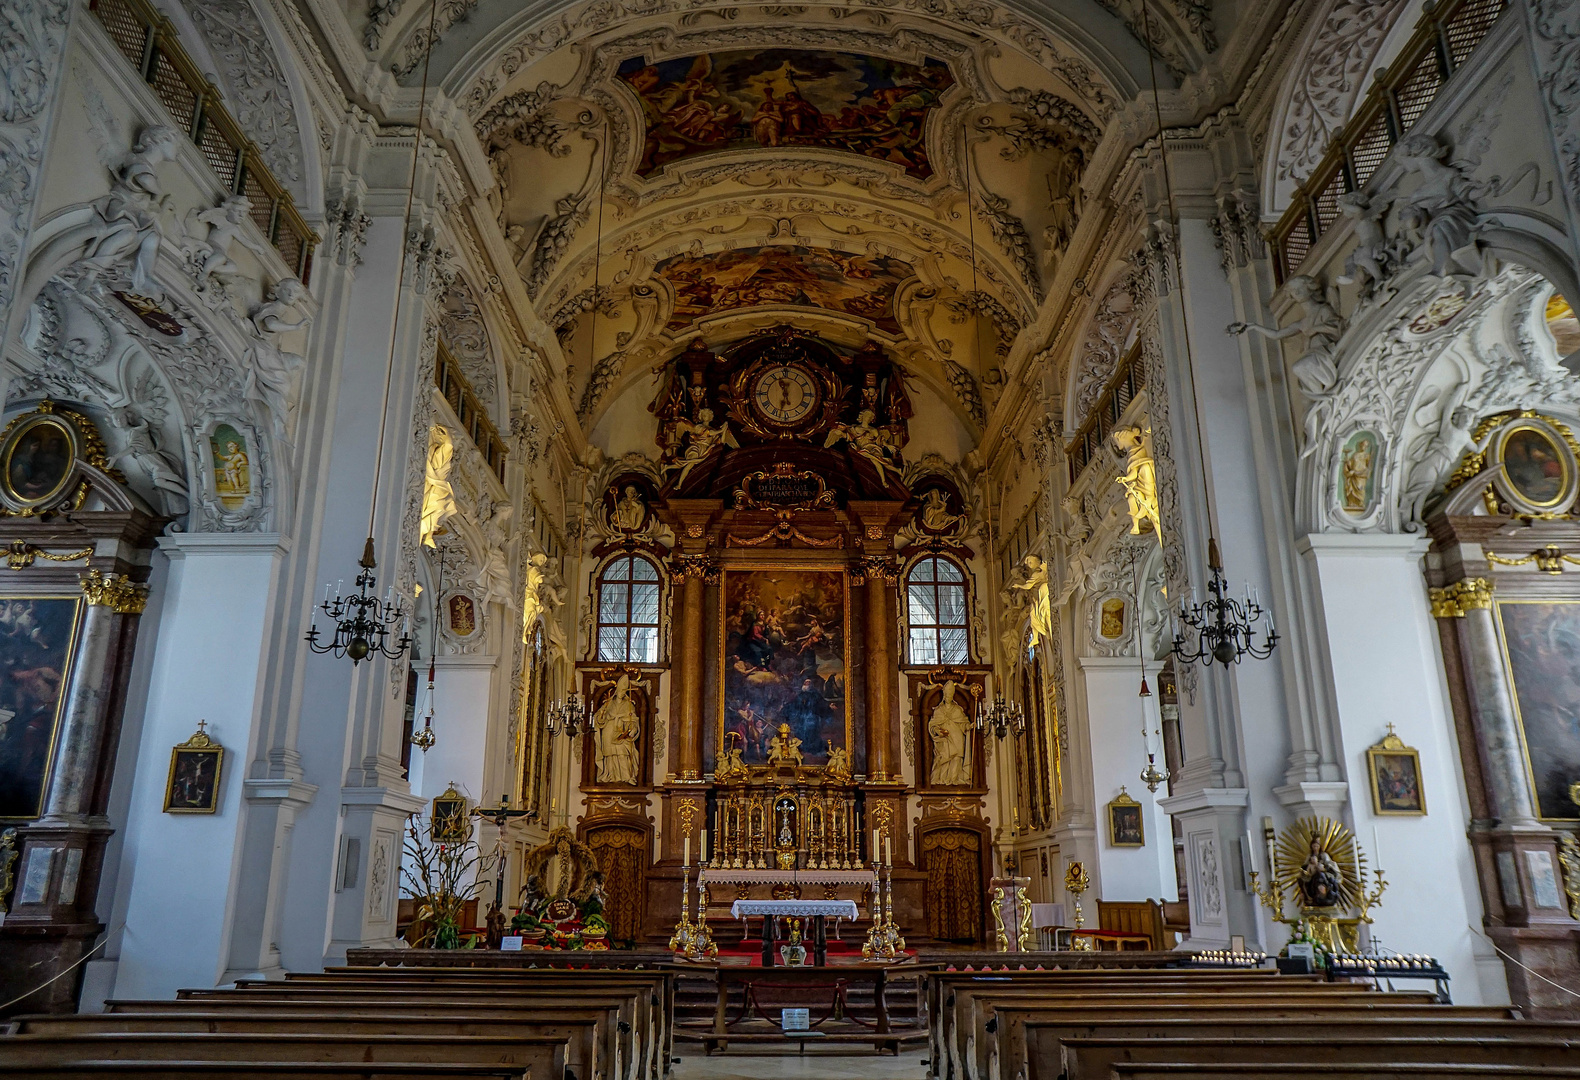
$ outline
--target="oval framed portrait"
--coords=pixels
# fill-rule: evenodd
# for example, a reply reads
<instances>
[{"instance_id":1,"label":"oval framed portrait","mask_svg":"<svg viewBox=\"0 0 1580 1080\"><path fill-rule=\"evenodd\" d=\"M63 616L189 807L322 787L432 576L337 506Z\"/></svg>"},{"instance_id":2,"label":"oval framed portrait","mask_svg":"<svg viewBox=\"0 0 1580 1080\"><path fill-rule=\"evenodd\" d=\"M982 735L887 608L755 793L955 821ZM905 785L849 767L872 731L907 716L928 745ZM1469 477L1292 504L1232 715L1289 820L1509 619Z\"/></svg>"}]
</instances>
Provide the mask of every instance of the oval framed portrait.
<instances>
[{"instance_id":1,"label":"oval framed portrait","mask_svg":"<svg viewBox=\"0 0 1580 1080\"><path fill-rule=\"evenodd\" d=\"M1493 463L1499 492L1517 509L1533 513L1547 513L1560 511L1570 505L1576 497L1577 475L1575 454L1562 434L1540 418L1523 417L1504 426L1493 439Z\"/></svg>"},{"instance_id":2,"label":"oval framed portrait","mask_svg":"<svg viewBox=\"0 0 1580 1080\"><path fill-rule=\"evenodd\" d=\"M22 417L8 429L0 446L0 489L14 510L25 513L48 509L64 500L79 479L77 465L81 455L80 435L68 420L51 413L40 412Z\"/></svg>"}]
</instances>

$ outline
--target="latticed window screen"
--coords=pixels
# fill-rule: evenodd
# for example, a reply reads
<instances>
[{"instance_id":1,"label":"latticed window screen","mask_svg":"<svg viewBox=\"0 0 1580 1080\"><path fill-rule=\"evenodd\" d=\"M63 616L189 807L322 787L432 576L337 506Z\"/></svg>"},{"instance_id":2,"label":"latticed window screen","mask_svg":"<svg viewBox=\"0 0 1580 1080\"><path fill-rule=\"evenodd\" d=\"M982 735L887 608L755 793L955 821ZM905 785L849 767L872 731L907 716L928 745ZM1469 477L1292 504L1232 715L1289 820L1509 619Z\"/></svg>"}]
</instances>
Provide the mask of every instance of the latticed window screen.
<instances>
[{"instance_id":1,"label":"latticed window screen","mask_svg":"<svg viewBox=\"0 0 1580 1080\"><path fill-rule=\"evenodd\" d=\"M967 594L963 572L954 562L940 556L930 556L917 562L907 577L907 597L909 632L908 660L912 664L969 664Z\"/></svg>"},{"instance_id":2,"label":"latticed window screen","mask_svg":"<svg viewBox=\"0 0 1580 1080\"><path fill-rule=\"evenodd\" d=\"M615 558L605 568L598 585L598 660L652 663L658 660L658 647L660 584L658 570L651 561L641 556L628 555Z\"/></svg>"}]
</instances>

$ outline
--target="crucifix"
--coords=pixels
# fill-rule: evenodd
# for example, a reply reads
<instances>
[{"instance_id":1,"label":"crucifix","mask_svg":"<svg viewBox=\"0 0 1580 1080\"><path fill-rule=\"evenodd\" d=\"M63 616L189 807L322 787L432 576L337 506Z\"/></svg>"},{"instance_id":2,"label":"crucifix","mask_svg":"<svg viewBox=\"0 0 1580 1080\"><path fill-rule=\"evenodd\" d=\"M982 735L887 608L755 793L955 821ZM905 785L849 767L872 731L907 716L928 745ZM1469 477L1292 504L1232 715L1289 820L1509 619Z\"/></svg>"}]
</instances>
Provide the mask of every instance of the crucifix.
<instances>
[{"instance_id":1,"label":"crucifix","mask_svg":"<svg viewBox=\"0 0 1580 1080\"><path fill-rule=\"evenodd\" d=\"M500 949L506 922L503 910L503 884L505 864L505 829L511 819L531 815L533 811L510 808L506 797L502 795L498 807L477 807L472 811L474 815L493 824L496 830L495 861L495 900L486 918L487 948Z\"/></svg>"}]
</instances>

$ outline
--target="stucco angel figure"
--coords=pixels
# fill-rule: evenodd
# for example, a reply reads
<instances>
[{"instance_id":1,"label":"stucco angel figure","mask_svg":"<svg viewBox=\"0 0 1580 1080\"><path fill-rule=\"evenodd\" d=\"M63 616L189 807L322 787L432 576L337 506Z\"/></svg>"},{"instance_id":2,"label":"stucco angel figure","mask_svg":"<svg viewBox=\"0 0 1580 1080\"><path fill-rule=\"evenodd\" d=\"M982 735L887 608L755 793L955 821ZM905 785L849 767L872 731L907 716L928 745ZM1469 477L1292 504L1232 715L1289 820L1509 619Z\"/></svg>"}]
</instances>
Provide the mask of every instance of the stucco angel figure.
<instances>
[{"instance_id":1,"label":"stucco angel figure","mask_svg":"<svg viewBox=\"0 0 1580 1080\"><path fill-rule=\"evenodd\" d=\"M831 747L828 752L827 761L824 767L825 774L831 779L837 782L847 782L851 779L852 773L848 751L842 747Z\"/></svg>"},{"instance_id":2,"label":"stucco angel figure","mask_svg":"<svg viewBox=\"0 0 1580 1080\"><path fill-rule=\"evenodd\" d=\"M678 419L673 426L674 439L684 442L684 447L675 461L665 465L666 470L679 469L678 483L683 483L691 469L707 458L721 445L737 450L740 446L729 429L727 422L721 422L716 428L712 426L713 416L712 410L704 408L698 411L696 421Z\"/></svg>"},{"instance_id":3,"label":"stucco angel figure","mask_svg":"<svg viewBox=\"0 0 1580 1080\"><path fill-rule=\"evenodd\" d=\"M724 735L725 746L715 760L714 777L717 782L730 783L747 778L748 771L743 759L742 735L737 731L727 731Z\"/></svg>"},{"instance_id":4,"label":"stucco angel figure","mask_svg":"<svg viewBox=\"0 0 1580 1080\"><path fill-rule=\"evenodd\" d=\"M1395 254L1381 223L1392 205L1392 201L1380 199L1373 204L1360 192L1348 192L1338 197L1337 206L1341 215L1349 220L1357 245L1347 258L1345 273L1335 280L1340 284L1358 283L1362 297L1370 296L1383 284L1395 262Z\"/></svg>"},{"instance_id":5,"label":"stucco angel figure","mask_svg":"<svg viewBox=\"0 0 1580 1080\"><path fill-rule=\"evenodd\" d=\"M223 282L239 275L241 271L229 255L232 244L238 241L262 258L263 249L252 242L243 229L251 210L251 201L245 195L230 195L215 207L188 215L188 231L193 234L193 225L206 225L206 234L200 238L194 235L197 278L200 284L212 277L219 277Z\"/></svg>"},{"instance_id":6,"label":"stucco angel figure","mask_svg":"<svg viewBox=\"0 0 1580 1080\"><path fill-rule=\"evenodd\" d=\"M852 424L835 424L825 441L825 447L831 447L841 440L847 440L855 452L872 463L881 481L887 485L888 479L886 469L897 467L897 447L890 432L873 424L876 414L871 408L863 408L858 414L856 422Z\"/></svg>"},{"instance_id":7,"label":"stucco angel figure","mask_svg":"<svg viewBox=\"0 0 1580 1080\"><path fill-rule=\"evenodd\" d=\"M480 559L476 582L485 600L509 605L512 599L511 574L507 559L507 548L509 541L508 527L513 513L513 507L497 503L480 529L486 545Z\"/></svg>"},{"instance_id":8,"label":"stucco angel figure","mask_svg":"<svg viewBox=\"0 0 1580 1080\"><path fill-rule=\"evenodd\" d=\"M298 311L297 304L307 296L305 287L295 277L285 277L273 285L267 300L252 313L250 318L259 338L248 350L252 361L248 375L247 394L263 401L275 415L278 429L282 432L288 427L298 402L300 373L304 360L303 355L281 349L275 340L278 335L302 328L307 324L309 318ZM293 314L300 316L294 320L287 317Z\"/></svg>"},{"instance_id":9,"label":"stucco angel figure","mask_svg":"<svg viewBox=\"0 0 1580 1080\"><path fill-rule=\"evenodd\" d=\"M963 520L962 515L954 514L949 511L945 494L941 489L931 488L921 495L921 508L920 515L923 527L929 532L938 533L946 533L952 531L958 523Z\"/></svg>"},{"instance_id":10,"label":"stucco angel figure","mask_svg":"<svg viewBox=\"0 0 1580 1080\"><path fill-rule=\"evenodd\" d=\"M424 482L424 492L420 523L420 543L429 547L436 547L435 538L446 520L456 514L458 510L449 478L453 466L454 448L453 440L448 430L441 425L434 425L430 430Z\"/></svg>"},{"instance_id":11,"label":"stucco angel figure","mask_svg":"<svg viewBox=\"0 0 1580 1080\"><path fill-rule=\"evenodd\" d=\"M146 474L154 487L176 501L168 507L176 515L185 513L189 505L190 491L179 461L165 454L156 444L152 425L135 407L128 405L111 410L111 418L115 427L126 433L126 445L111 458L112 462L118 464L130 461Z\"/></svg>"},{"instance_id":12,"label":"stucco angel figure","mask_svg":"<svg viewBox=\"0 0 1580 1080\"><path fill-rule=\"evenodd\" d=\"M1308 397L1317 398L1330 396L1337 381L1337 369L1332 355L1346 324L1330 301L1322 284L1310 275L1297 275L1286 282L1285 287L1296 302L1302 305L1303 315L1299 321L1284 328L1272 328L1241 322L1230 323L1226 330L1235 336L1252 330L1271 340L1280 341L1298 334L1303 335L1305 352L1291 366L1297 382Z\"/></svg>"},{"instance_id":13,"label":"stucco angel figure","mask_svg":"<svg viewBox=\"0 0 1580 1080\"><path fill-rule=\"evenodd\" d=\"M1403 169L1420 177L1421 183L1408 197L1399 220L1419 242L1415 257L1430 261L1433 275L1463 279L1479 278L1495 272L1479 238L1480 217L1475 198L1475 184L1461 167L1443 161L1449 150L1430 135L1414 135L1401 140L1392 153Z\"/></svg>"},{"instance_id":14,"label":"stucco angel figure","mask_svg":"<svg viewBox=\"0 0 1580 1080\"><path fill-rule=\"evenodd\" d=\"M1406 458L1413 463L1400 502L1401 513L1406 524L1421 521L1425 505L1435 487L1448 471L1473 444L1471 429L1475 420L1475 412L1462 404L1468 393L1463 383L1451 396L1441 411L1437 430L1420 436L1410 445Z\"/></svg>"},{"instance_id":15,"label":"stucco angel figure","mask_svg":"<svg viewBox=\"0 0 1580 1080\"><path fill-rule=\"evenodd\" d=\"M84 262L92 268L106 270L129 259L131 288L137 293L147 295L159 292L153 281L154 264L162 239L160 220L168 200L159 182L155 166L174 158L184 137L171 126L157 125L145 128L115 171L111 192L93 204L101 222L84 251Z\"/></svg>"},{"instance_id":16,"label":"stucco angel figure","mask_svg":"<svg viewBox=\"0 0 1580 1080\"><path fill-rule=\"evenodd\" d=\"M598 783L636 785L640 782L640 757L639 748L641 727L632 693L629 676L622 674L615 682L612 690L594 715L596 779ZM594 687L608 683L595 682Z\"/></svg>"},{"instance_id":17,"label":"stucco angel figure","mask_svg":"<svg viewBox=\"0 0 1580 1080\"><path fill-rule=\"evenodd\" d=\"M793 735L788 724L782 723L778 726L777 734L770 739L768 754L768 765L790 765L801 766L805 763L801 748L802 740Z\"/></svg>"},{"instance_id":18,"label":"stucco angel figure","mask_svg":"<svg viewBox=\"0 0 1580 1080\"><path fill-rule=\"evenodd\" d=\"M972 767L970 734L971 722L965 711L954 699L960 684L952 679L943 682L940 701L934 708L927 722L927 731L932 740L933 754L929 780L933 786L957 786L970 784Z\"/></svg>"},{"instance_id":19,"label":"stucco angel figure","mask_svg":"<svg viewBox=\"0 0 1580 1080\"><path fill-rule=\"evenodd\" d=\"M1144 433L1139 426L1115 429L1111 436L1116 446L1126 454L1126 472L1115 480L1126 492L1128 513L1132 520L1131 535L1137 535L1150 529L1161 539L1161 522L1154 461L1144 446Z\"/></svg>"},{"instance_id":20,"label":"stucco angel figure","mask_svg":"<svg viewBox=\"0 0 1580 1080\"><path fill-rule=\"evenodd\" d=\"M1024 645L1023 630L1029 621L1033 634L1040 638L1047 635L1051 627L1051 601L1048 590L1049 571L1043 560L1037 555L1028 554L1012 572L1001 590L1000 599L1011 614L1004 621L1001 642L1008 656L1021 656ZM1017 617L1019 611L1025 611L1025 616Z\"/></svg>"}]
</instances>

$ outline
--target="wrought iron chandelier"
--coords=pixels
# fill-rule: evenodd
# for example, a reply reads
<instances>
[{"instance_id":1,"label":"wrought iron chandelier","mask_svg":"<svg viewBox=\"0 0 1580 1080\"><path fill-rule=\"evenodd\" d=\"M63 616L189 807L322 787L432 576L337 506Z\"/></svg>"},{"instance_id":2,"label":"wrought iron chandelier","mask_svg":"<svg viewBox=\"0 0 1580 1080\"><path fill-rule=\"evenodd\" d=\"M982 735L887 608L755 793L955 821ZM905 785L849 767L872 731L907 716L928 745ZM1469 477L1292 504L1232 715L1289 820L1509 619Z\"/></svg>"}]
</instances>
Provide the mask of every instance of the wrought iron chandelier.
<instances>
[{"instance_id":1,"label":"wrought iron chandelier","mask_svg":"<svg viewBox=\"0 0 1580 1080\"><path fill-rule=\"evenodd\" d=\"M1208 667L1215 661L1227 666L1247 656L1262 660L1270 656L1278 641L1270 612L1265 612L1256 602L1249 584L1244 604L1229 596L1215 537L1215 521L1211 481L1206 469L1204 445L1199 457L1208 541L1209 599L1198 605L1193 586L1189 604L1182 598L1178 615L1187 632L1195 632L1196 649L1187 649L1186 635L1174 630L1172 652L1181 663L1201 662ZM1174 227L1179 219L1171 179L1150 28L1149 2L1142 0L1143 41L1147 51L1163 181L1170 214L1169 227ZM1190 374L1190 397L1199 439L1205 438L1192 356L1187 307L1182 301L1180 311L1186 371ZM1267 635L1262 646L1254 643L1255 627L1265 613L1267 620ZM1169 259L1168 244L1158 257Z\"/></svg>"},{"instance_id":2,"label":"wrought iron chandelier","mask_svg":"<svg viewBox=\"0 0 1580 1080\"><path fill-rule=\"evenodd\" d=\"M397 285L380 416L366 543L355 582L359 593L342 599L338 591L331 601L327 583L321 609L335 624L334 637L322 643L315 619L305 637L310 648L317 653L332 653L336 658L350 657L354 665L377 654L396 661L405 654L412 640L409 633L409 612L395 599L392 585L381 602L376 592L374 535L391 385L400 324L405 260L404 246L397 275ZM410 233L425 117L431 52L436 26L437 0L431 0L429 32L424 51L422 84L402 237L403 245ZM391 645L388 637L397 623L404 623L400 637Z\"/></svg>"},{"instance_id":3,"label":"wrought iron chandelier","mask_svg":"<svg viewBox=\"0 0 1580 1080\"><path fill-rule=\"evenodd\" d=\"M1001 692L995 696L991 705L979 712L975 720L975 727L978 732L988 731L1001 741L1012 733L1016 736L1022 735L1026 728L1026 719L1021 705L1015 701L1006 702Z\"/></svg>"},{"instance_id":4,"label":"wrought iron chandelier","mask_svg":"<svg viewBox=\"0 0 1580 1080\"><path fill-rule=\"evenodd\" d=\"M1257 659L1267 659L1276 647L1279 638L1270 612L1259 605L1256 591L1248 584L1243 600L1231 596L1223 573L1215 539L1209 538L1208 559L1211 576L1208 586L1209 597L1204 602L1196 603L1194 587L1188 602L1182 597L1178 613L1178 624L1173 625L1173 654L1183 662L1190 663L1200 661L1209 667L1215 661L1227 667L1247 656ZM1265 635L1260 645L1256 643L1257 624L1265 619ZM1195 647L1189 647L1189 635L1195 636Z\"/></svg>"},{"instance_id":5,"label":"wrought iron chandelier","mask_svg":"<svg viewBox=\"0 0 1580 1080\"><path fill-rule=\"evenodd\" d=\"M573 739L584 733L591 731L591 721L587 714L587 704L579 693L573 689L562 701L552 704L546 709L545 724L548 734L552 737L563 731L569 738Z\"/></svg>"},{"instance_id":6,"label":"wrought iron chandelier","mask_svg":"<svg viewBox=\"0 0 1580 1080\"><path fill-rule=\"evenodd\" d=\"M333 638L322 641L315 619L306 635L310 649L318 653L332 653L336 658L349 657L354 665L375 655L381 655L393 660L403 655L411 642L409 612L393 596L393 585L382 599L377 595L373 543L370 536L359 564L361 570L355 579L356 594L342 595L338 586L332 599L326 583L324 601L318 606L335 625ZM401 630L400 635L391 645L390 636L399 623Z\"/></svg>"}]
</instances>

